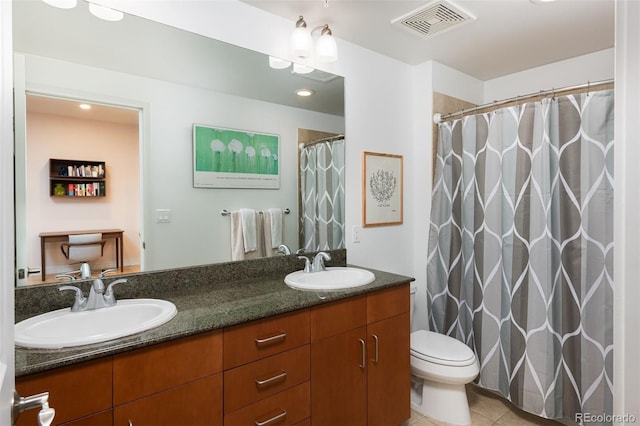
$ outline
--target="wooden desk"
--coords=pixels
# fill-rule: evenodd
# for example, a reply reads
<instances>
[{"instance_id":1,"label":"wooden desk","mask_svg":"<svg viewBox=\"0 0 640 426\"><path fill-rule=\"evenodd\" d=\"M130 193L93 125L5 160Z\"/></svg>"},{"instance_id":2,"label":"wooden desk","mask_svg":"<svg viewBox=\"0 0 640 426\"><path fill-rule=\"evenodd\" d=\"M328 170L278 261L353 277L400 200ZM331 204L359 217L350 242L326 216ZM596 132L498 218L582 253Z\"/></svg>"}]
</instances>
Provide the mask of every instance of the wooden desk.
<instances>
[{"instance_id":1,"label":"wooden desk","mask_svg":"<svg viewBox=\"0 0 640 426\"><path fill-rule=\"evenodd\" d=\"M115 242L116 268L120 268L120 272L124 272L123 257L123 230L119 229L100 229L96 230L67 231L53 232L44 232L39 234L41 241L41 268L42 280L45 280L46 269L45 248L45 243L56 242L68 242L69 238L69 235L102 233L102 239L108 239L113 238Z\"/></svg>"}]
</instances>

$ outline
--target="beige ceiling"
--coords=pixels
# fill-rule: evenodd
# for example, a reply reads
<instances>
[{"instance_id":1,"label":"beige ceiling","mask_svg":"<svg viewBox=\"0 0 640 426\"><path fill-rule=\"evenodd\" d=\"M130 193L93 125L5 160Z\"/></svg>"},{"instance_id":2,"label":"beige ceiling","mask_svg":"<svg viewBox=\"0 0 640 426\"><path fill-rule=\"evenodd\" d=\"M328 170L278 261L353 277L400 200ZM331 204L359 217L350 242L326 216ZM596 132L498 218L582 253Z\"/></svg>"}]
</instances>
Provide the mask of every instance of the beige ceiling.
<instances>
[{"instance_id":1,"label":"beige ceiling","mask_svg":"<svg viewBox=\"0 0 640 426\"><path fill-rule=\"evenodd\" d=\"M537 4L529 0L453 0L449 2L474 16L476 20L426 39L390 24L392 20L431 2L428 1L388 0L328 0L328 8L323 0L241 0L269 12L295 21L302 14L310 27L328 23L336 37L413 65L434 60L482 80L486 80L565 59L614 47L614 0L557 0L553 3Z\"/></svg>"}]
</instances>

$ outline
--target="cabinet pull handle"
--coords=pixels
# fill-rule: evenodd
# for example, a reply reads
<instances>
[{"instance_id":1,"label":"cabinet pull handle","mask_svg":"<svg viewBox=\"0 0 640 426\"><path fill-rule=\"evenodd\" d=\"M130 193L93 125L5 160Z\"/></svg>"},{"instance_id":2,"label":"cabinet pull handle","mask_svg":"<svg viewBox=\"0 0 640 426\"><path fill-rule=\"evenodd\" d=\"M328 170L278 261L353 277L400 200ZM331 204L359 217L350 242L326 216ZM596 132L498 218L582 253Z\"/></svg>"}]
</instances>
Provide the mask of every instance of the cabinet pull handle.
<instances>
[{"instance_id":1,"label":"cabinet pull handle","mask_svg":"<svg viewBox=\"0 0 640 426\"><path fill-rule=\"evenodd\" d=\"M133 422L130 420L128 420L128 426L133 426Z\"/></svg>"},{"instance_id":2,"label":"cabinet pull handle","mask_svg":"<svg viewBox=\"0 0 640 426\"><path fill-rule=\"evenodd\" d=\"M379 359L379 339L377 335L373 334L372 334L375 344L375 355L372 361L375 363L378 363Z\"/></svg>"},{"instance_id":3,"label":"cabinet pull handle","mask_svg":"<svg viewBox=\"0 0 640 426\"><path fill-rule=\"evenodd\" d=\"M257 345L262 345L275 343L285 339L287 335L285 331L280 331L279 334L274 335L269 337L261 338L256 338L255 341Z\"/></svg>"},{"instance_id":4,"label":"cabinet pull handle","mask_svg":"<svg viewBox=\"0 0 640 426\"><path fill-rule=\"evenodd\" d=\"M258 426L265 426L269 424L285 418L287 414L286 410L282 409L282 412L273 417L270 418L266 420L262 421L255 420L255 425Z\"/></svg>"},{"instance_id":5,"label":"cabinet pull handle","mask_svg":"<svg viewBox=\"0 0 640 426\"><path fill-rule=\"evenodd\" d=\"M362 357L361 364L358 366L362 369L366 368L365 367L366 359L366 355L365 348L366 344L364 340L362 339L358 339L361 345Z\"/></svg>"},{"instance_id":6,"label":"cabinet pull handle","mask_svg":"<svg viewBox=\"0 0 640 426\"><path fill-rule=\"evenodd\" d=\"M287 377L287 372L283 370L280 371L282 372L278 374L269 378L262 380L256 380L255 382L258 387L262 387L261 386L274 384L274 382L278 382L283 380Z\"/></svg>"}]
</instances>

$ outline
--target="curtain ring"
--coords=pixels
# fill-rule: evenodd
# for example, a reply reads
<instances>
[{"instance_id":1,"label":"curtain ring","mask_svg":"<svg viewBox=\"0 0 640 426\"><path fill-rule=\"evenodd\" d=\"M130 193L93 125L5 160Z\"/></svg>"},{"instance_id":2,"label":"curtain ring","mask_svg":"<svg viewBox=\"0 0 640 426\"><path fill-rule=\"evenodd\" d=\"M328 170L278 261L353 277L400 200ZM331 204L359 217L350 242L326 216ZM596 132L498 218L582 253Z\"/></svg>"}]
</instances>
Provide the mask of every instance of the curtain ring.
<instances>
[{"instance_id":1,"label":"curtain ring","mask_svg":"<svg viewBox=\"0 0 640 426\"><path fill-rule=\"evenodd\" d=\"M587 85L587 98L590 94L590 83L588 80Z\"/></svg>"}]
</instances>

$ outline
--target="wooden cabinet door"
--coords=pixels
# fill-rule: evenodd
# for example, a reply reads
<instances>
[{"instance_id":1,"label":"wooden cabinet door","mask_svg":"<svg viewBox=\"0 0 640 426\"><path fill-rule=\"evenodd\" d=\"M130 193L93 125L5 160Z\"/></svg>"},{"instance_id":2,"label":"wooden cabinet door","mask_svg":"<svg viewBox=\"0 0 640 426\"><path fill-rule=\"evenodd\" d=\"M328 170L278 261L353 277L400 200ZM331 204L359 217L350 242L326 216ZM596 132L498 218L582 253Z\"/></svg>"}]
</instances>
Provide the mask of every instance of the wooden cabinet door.
<instances>
[{"instance_id":1,"label":"wooden cabinet door","mask_svg":"<svg viewBox=\"0 0 640 426\"><path fill-rule=\"evenodd\" d=\"M314 426L367 425L367 401L366 344L366 327L361 327L340 334L315 341L311 345L311 393L312 397L311 408L311 421Z\"/></svg>"},{"instance_id":2,"label":"wooden cabinet door","mask_svg":"<svg viewBox=\"0 0 640 426\"><path fill-rule=\"evenodd\" d=\"M410 324L409 311L405 313L377 322L368 325L367 329L368 349L367 357L368 383L368 425L397 425L410 418Z\"/></svg>"},{"instance_id":3,"label":"wooden cabinet door","mask_svg":"<svg viewBox=\"0 0 640 426\"><path fill-rule=\"evenodd\" d=\"M16 389L23 397L49 391L49 405L57 411L52 424L56 425L68 422L110 409L112 404L112 361L110 356L102 359L95 360L19 378L16 381ZM31 410L21 414L16 425L37 425L37 415L39 410ZM100 425L100 421L96 421L94 425Z\"/></svg>"},{"instance_id":4,"label":"wooden cabinet door","mask_svg":"<svg viewBox=\"0 0 640 426\"><path fill-rule=\"evenodd\" d=\"M114 426L210 426L223 424L222 393L222 373L211 376L128 403L114 408Z\"/></svg>"}]
</instances>

